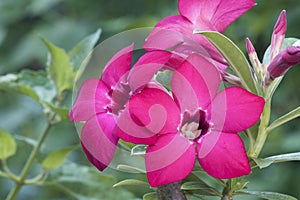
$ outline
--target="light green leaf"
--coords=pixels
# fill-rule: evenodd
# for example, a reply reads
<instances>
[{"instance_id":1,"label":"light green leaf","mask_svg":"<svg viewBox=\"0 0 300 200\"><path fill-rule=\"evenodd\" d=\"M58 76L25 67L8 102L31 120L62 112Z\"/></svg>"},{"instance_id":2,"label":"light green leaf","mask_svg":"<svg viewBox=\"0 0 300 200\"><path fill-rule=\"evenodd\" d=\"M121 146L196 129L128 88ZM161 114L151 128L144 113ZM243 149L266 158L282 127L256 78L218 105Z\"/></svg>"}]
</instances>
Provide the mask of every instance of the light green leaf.
<instances>
[{"instance_id":1,"label":"light green leaf","mask_svg":"<svg viewBox=\"0 0 300 200\"><path fill-rule=\"evenodd\" d=\"M145 173L147 172L142 169L139 169L139 168L127 165L126 165L121 164L117 166L117 170L118 170L131 173Z\"/></svg>"},{"instance_id":2,"label":"light green leaf","mask_svg":"<svg viewBox=\"0 0 300 200\"><path fill-rule=\"evenodd\" d=\"M157 200L158 198L157 199L157 194L154 192L150 193L148 193L143 196L143 200Z\"/></svg>"},{"instance_id":3,"label":"light green leaf","mask_svg":"<svg viewBox=\"0 0 300 200\"><path fill-rule=\"evenodd\" d=\"M278 163L292 161L300 161L300 152L295 153L284 154L268 157L263 159L261 158L252 158L261 169L269 166L274 163Z\"/></svg>"},{"instance_id":4,"label":"light green leaf","mask_svg":"<svg viewBox=\"0 0 300 200\"><path fill-rule=\"evenodd\" d=\"M231 187L232 191L242 190L242 189L246 188L246 187L249 182L250 181L248 181L245 179L241 177L242 178L235 178L231 179Z\"/></svg>"},{"instance_id":5,"label":"light green leaf","mask_svg":"<svg viewBox=\"0 0 300 200\"><path fill-rule=\"evenodd\" d=\"M54 82L56 86L58 93L59 94L60 94L65 90L72 89L74 81L75 76L74 67L71 65L69 56L67 54L64 50L56 46L47 40L43 38L42 39L42 40L47 47L50 53L50 56L48 62L48 69L50 77Z\"/></svg>"},{"instance_id":6,"label":"light green leaf","mask_svg":"<svg viewBox=\"0 0 300 200\"><path fill-rule=\"evenodd\" d=\"M290 112L279 118L272 122L270 126L266 129L268 129L268 131L274 130L273 129L282 125L298 117L300 117L300 106Z\"/></svg>"},{"instance_id":7,"label":"light green leaf","mask_svg":"<svg viewBox=\"0 0 300 200\"><path fill-rule=\"evenodd\" d=\"M72 64L74 67L75 71L79 70L82 65L84 65L84 66L88 63L90 56L91 53L95 45L99 39L101 32L101 31L99 28L96 32L90 35L85 38L80 42L68 53Z\"/></svg>"},{"instance_id":8,"label":"light green leaf","mask_svg":"<svg viewBox=\"0 0 300 200\"><path fill-rule=\"evenodd\" d=\"M249 91L253 93L257 94L257 90L255 85L253 76L251 71L250 66L246 58L240 49L228 38L220 33L216 32L198 32L200 33L208 39L220 52L228 62L241 80L244 87Z\"/></svg>"},{"instance_id":9,"label":"light green leaf","mask_svg":"<svg viewBox=\"0 0 300 200\"><path fill-rule=\"evenodd\" d=\"M16 152L16 144L14 138L8 133L3 130L0 129L0 159L7 159L9 157L13 156Z\"/></svg>"},{"instance_id":10,"label":"light green leaf","mask_svg":"<svg viewBox=\"0 0 300 200\"><path fill-rule=\"evenodd\" d=\"M285 38L281 48L281 50L285 50L288 46L292 46L293 45L298 41L300 40L296 38ZM269 46L265 52L263 59L263 63L267 65L269 65L270 61L270 51L271 47Z\"/></svg>"},{"instance_id":11,"label":"light green leaf","mask_svg":"<svg viewBox=\"0 0 300 200\"><path fill-rule=\"evenodd\" d=\"M52 104L53 103L44 102L44 107L48 108L59 117L58 121L64 120L65 121L69 121L69 110L68 108L64 108L58 107Z\"/></svg>"},{"instance_id":12,"label":"light green leaf","mask_svg":"<svg viewBox=\"0 0 300 200\"><path fill-rule=\"evenodd\" d=\"M220 195L218 191L217 191L213 188L204 183L204 182L191 181L189 182L185 182L181 187L182 190L192 191L194 194L194 192L198 194L205 195L219 196Z\"/></svg>"},{"instance_id":13,"label":"light green leaf","mask_svg":"<svg viewBox=\"0 0 300 200\"><path fill-rule=\"evenodd\" d=\"M113 185L113 187L126 186L142 186L150 188L148 187L150 187L149 183L142 181L134 179L128 179L121 181Z\"/></svg>"},{"instance_id":14,"label":"light green leaf","mask_svg":"<svg viewBox=\"0 0 300 200\"><path fill-rule=\"evenodd\" d=\"M36 71L24 70L17 74L8 74L0 77L0 90L4 90L8 92L13 92L25 95L40 103L43 101L49 102L53 101L52 100L56 95L55 87L53 83L47 77L47 76L46 72L42 71Z\"/></svg>"},{"instance_id":15,"label":"light green leaf","mask_svg":"<svg viewBox=\"0 0 300 200\"><path fill-rule=\"evenodd\" d=\"M146 145L138 145L134 146L131 150L131 154L132 156L137 155L144 155L146 154L146 150L148 146Z\"/></svg>"},{"instance_id":16,"label":"light green leaf","mask_svg":"<svg viewBox=\"0 0 300 200\"><path fill-rule=\"evenodd\" d=\"M114 188L112 187L115 182L115 178L111 176L104 173L99 172L95 167L91 167L79 165L68 161L65 161L61 167L56 170L51 170L45 182L45 185L53 186L57 188L69 196L73 199L84 200L115 199L134 199L133 195L121 187Z\"/></svg>"},{"instance_id":17,"label":"light green leaf","mask_svg":"<svg viewBox=\"0 0 300 200\"><path fill-rule=\"evenodd\" d=\"M241 194L246 194L259 197L264 199L271 200L297 200L297 199L291 196L284 194L277 193L273 192L266 192L254 191L240 190L242 191L237 191Z\"/></svg>"},{"instance_id":18,"label":"light green leaf","mask_svg":"<svg viewBox=\"0 0 300 200\"><path fill-rule=\"evenodd\" d=\"M64 160L71 152L77 148L79 147L77 146L71 146L69 147L63 148L55 151L49 154L48 157L46 157L42 163L42 166L47 170L51 170L56 169L62 164Z\"/></svg>"}]
</instances>

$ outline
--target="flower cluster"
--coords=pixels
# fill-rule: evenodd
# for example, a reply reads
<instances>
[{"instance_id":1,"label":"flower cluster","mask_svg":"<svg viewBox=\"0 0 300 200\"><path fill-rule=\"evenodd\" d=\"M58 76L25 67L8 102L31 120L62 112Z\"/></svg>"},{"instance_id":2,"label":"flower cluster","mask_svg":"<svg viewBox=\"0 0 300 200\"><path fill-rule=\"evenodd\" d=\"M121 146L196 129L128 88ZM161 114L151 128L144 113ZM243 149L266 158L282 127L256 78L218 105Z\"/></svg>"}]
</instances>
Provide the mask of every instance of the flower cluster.
<instances>
[{"instance_id":1,"label":"flower cluster","mask_svg":"<svg viewBox=\"0 0 300 200\"><path fill-rule=\"evenodd\" d=\"M93 78L86 80L81 87L76 100L70 112L70 119L79 122L85 121L81 134L81 140L82 146L90 162L102 171L108 166L114 155L119 139L136 144L143 144L148 146L145 156L146 169L149 182L152 187L167 184L181 180L188 176L193 169L197 158L202 168L210 175L217 178L232 178L250 174L250 168L245 148L243 142L237 133L245 130L254 125L261 115L264 105L264 99L242 88L235 86L220 90L220 84L227 66L227 61L209 41L199 34L194 34L195 30L205 30L222 32L236 19L255 5L254 0L247 0L238 2L231 0L219 0L215 1L199 0L179 0L178 5L180 15L169 16L159 22L154 28L145 41L144 48L147 52L131 67L133 49L133 45L127 47L118 52L108 63L102 73L101 79ZM167 69L172 71L171 84L171 92L153 78L156 72ZM284 68L286 63L294 63L289 55L294 53L294 48L285 53L280 54L282 59L274 59L275 64ZM272 63L269 68L272 72Z\"/></svg>"}]
</instances>

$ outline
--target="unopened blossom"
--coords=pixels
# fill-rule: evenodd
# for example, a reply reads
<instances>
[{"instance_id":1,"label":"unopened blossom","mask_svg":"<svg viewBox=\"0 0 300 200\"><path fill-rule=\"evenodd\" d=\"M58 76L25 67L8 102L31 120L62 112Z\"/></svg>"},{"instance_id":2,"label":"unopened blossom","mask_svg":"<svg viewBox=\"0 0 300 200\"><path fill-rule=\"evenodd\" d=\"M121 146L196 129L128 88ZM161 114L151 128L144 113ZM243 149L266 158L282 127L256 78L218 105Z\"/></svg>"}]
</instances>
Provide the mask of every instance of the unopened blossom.
<instances>
[{"instance_id":1,"label":"unopened blossom","mask_svg":"<svg viewBox=\"0 0 300 200\"><path fill-rule=\"evenodd\" d=\"M291 67L300 63L300 46L288 46L286 49L279 54L273 59L268 67L268 72L271 79L275 79L276 77L283 76Z\"/></svg>"},{"instance_id":2,"label":"unopened blossom","mask_svg":"<svg viewBox=\"0 0 300 200\"><path fill-rule=\"evenodd\" d=\"M154 73L162 67L169 59L171 53L156 51L147 53L142 56L133 67L134 68L130 71L132 57L133 45L130 45L117 53L113 57L107 64L103 70L101 79L95 78L87 79L82 85L78 93L78 95L70 112L70 120L78 122L85 122L80 135L81 143L84 151L89 161L101 171L105 169L108 166L112 159L118 143L118 138L115 133L116 125L116 121L118 117L118 113L122 110L132 94L145 87L156 87L155 84L149 84L150 81ZM143 69L148 68L147 72Z\"/></svg>"},{"instance_id":3,"label":"unopened blossom","mask_svg":"<svg viewBox=\"0 0 300 200\"><path fill-rule=\"evenodd\" d=\"M275 58L279 53L281 50L282 45L284 40L287 27L286 25L287 23L286 16L286 12L284 9L280 14L276 23L273 30L271 41L271 45L270 54L271 60Z\"/></svg>"},{"instance_id":4,"label":"unopened blossom","mask_svg":"<svg viewBox=\"0 0 300 200\"><path fill-rule=\"evenodd\" d=\"M163 50L173 48L173 51L185 58L193 53L198 53L210 58L218 63L218 67L222 70L224 70L228 64L222 56L206 38L199 34L194 34L194 31L214 31L223 32L227 27L229 25L244 13L254 6L255 4L253 0L245 0L241 1L229 0L179 0L178 5L179 15L168 16L160 21L151 32L147 38L144 47L147 50L161 49Z\"/></svg>"},{"instance_id":5,"label":"unopened blossom","mask_svg":"<svg viewBox=\"0 0 300 200\"><path fill-rule=\"evenodd\" d=\"M160 88L147 88L130 98L124 110L122 111L118 120L118 136L126 141L138 144L145 144L149 145L146 152L145 158L147 175L150 185L154 187L182 180L189 175L194 167L197 156L201 166L210 175L217 178L231 178L246 175L250 173L250 168L244 145L240 137L237 133L245 130L253 125L259 118L264 106L264 99L236 86L228 88L218 92L221 80L220 74L213 64L203 57L195 54L192 55L175 70L172 77L172 96L166 91ZM128 120L130 115L131 121Z\"/></svg>"}]
</instances>

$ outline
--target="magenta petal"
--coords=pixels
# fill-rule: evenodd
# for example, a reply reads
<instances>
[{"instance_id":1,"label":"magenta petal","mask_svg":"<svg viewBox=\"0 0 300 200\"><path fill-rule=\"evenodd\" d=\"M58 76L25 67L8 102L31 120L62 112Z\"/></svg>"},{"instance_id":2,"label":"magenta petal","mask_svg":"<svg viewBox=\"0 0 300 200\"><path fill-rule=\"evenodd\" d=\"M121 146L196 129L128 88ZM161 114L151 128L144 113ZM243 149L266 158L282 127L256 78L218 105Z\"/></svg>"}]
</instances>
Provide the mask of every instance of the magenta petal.
<instances>
[{"instance_id":1,"label":"magenta petal","mask_svg":"<svg viewBox=\"0 0 300 200\"><path fill-rule=\"evenodd\" d=\"M108 166L112 159L117 146L118 139L114 134L115 125L116 125L113 115L107 114L101 114L96 116L95 116L86 122L82 129L80 137L83 148L90 162L95 166L101 171L105 169Z\"/></svg>"},{"instance_id":2,"label":"magenta petal","mask_svg":"<svg viewBox=\"0 0 300 200\"><path fill-rule=\"evenodd\" d=\"M249 164L247 156L243 142L238 134L232 133L211 132L204 136L203 137L197 147L199 161L203 169L210 175L216 178L220 178L224 179L237 177L249 174L251 170Z\"/></svg>"},{"instance_id":3,"label":"magenta petal","mask_svg":"<svg viewBox=\"0 0 300 200\"><path fill-rule=\"evenodd\" d=\"M174 72L172 79L172 87L174 98L181 108L181 112L188 110L192 112L200 107L204 109L209 105L217 93L221 79L220 74L214 65L203 57L198 55L193 54L179 67Z\"/></svg>"},{"instance_id":4,"label":"magenta petal","mask_svg":"<svg viewBox=\"0 0 300 200\"><path fill-rule=\"evenodd\" d=\"M188 36L187 34L192 35L193 31L193 28L191 23L185 19L178 15L174 15L165 18L160 21L154 28L146 39L143 48L149 51L150 50L165 50L173 47L184 41Z\"/></svg>"},{"instance_id":5,"label":"magenta petal","mask_svg":"<svg viewBox=\"0 0 300 200\"><path fill-rule=\"evenodd\" d=\"M128 108L132 117L135 121L137 123L141 126L145 127L152 132L157 134L172 133L177 132L177 129L180 122L180 112L177 106L173 100L169 95L169 94L162 90L154 88L147 88L140 93L134 96L129 102Z\"/></svg>"},{"instance_id":6,"label":"magenta petal","mask_svg":"<svg viewBox=\"0 0 300 200\"><path fill-rule=\"evenodd\" d=\"M152 145L148 147L145 158L147 174L149 182L152 187L155 187L179 181L183 179L189 175L193 168L195 163L196 156L195 151L194 144L179 134L167 134L160 137L155 145Z\"/></svg>"},{"instance_id":7,"label":"magenta petal","mask_svg":"<svg viewBox=\"0 0 300 200\"><path fill-rule=\"evenodd\" d=\"M130 68L132 60L133 44L129 46L124 48L115 54L112 58L107 64L103 70L102 75L102 80L109 86L114 86L120 81L125 79Z\"/></svg>"},{"instance_id":8,"label":"magenta petal","mask_svg":"<svg viewBox=\"0 0 300 200\"><path fill-rule=\"evenodd\" d=\"M134 91L139 90L143 87L150 82L154 75L156 73L167 63L172 55L170 52L156 51L151 51L153 52L148 52L141 57L134 66L130 72L128 78L129 85L131 89L131 91L136 92Z\"/></svg>"},{"instance_id":9,"label":"magenta petal","mask_svg":"<svg viewBox=\"0 0 300 200\"><path fill-rule=\"evenodd\" d=\"M110 101L107 96L108 90L107 86L100 80L96 78L90 78L85 81L82 85L79 91L75 102L70 112L70 119L73 121L85 121L89 119L98 113L101 113L106 111L106 107L110 102Z\"/></svg>"},{"instance_id":10,"label":"magenta petal","mask_svg":"<svg viewBox=\"0 0 300 200\"><path fill-rule=\"evenodd\" d=\"M259 119L264 107L264 99L251 93L246 90L239 87L231 87L226 89L219 93L213 101L211 107L211 121L213 122L215 129L225 132L232 133L239 132L247 129L253 125Z\"/></svg>"}]
</instances>

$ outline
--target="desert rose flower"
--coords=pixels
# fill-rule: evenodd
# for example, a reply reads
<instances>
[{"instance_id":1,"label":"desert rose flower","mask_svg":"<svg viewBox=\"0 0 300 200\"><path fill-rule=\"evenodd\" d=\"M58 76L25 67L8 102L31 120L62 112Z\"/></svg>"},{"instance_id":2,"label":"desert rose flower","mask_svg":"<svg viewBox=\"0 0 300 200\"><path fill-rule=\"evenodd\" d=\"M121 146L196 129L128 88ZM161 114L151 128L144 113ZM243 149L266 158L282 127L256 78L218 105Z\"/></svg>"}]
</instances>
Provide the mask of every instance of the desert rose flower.
<instances>
[{"instance_id":1,"label":"desert rose flower","mask_svg":"<svg viewBox=\"0 0 300 200\"><path fill-rule=\"evenodd\" d=\"M95 78L91 78L85 81L79 90L78 95L69 115L72 121L80 122L85 121L80 137L83 149L89 161L101 171L105 169L108 166L112 159L118 142L118 138L115 134L116 122L119 113L124 107L131 95L146 87L156 87L156 85L147 83L151 80L154 73L162 67L169 59L171 53L157 51L146 53L141 57L130 72L132 58L133 44L121 50L108 62L103 71L101 79Z\"/></svg>"},{"instance_id":2,"label":"desert rose flower","mask_svg":"<svg viewBox=\"0 0 300 200\"><path fill-rule=\"evenodd\" d=\"M193 34L194 30L207 31L214 31L223 32L227 27L229 25L244 13L254 6L255 4L253 0L234 1L235 0L217 0L213 1L207 0L179 0L178 5L179 15L168 16L160 21L155 27L147 38L144 47L146 50L163 49L163 50L173 48L173 51L185 58L193 53L198 53L210 58L218 62L218 67L222 70L226 69L227 63L218 51L210 44L206 38L199 34Z\"/></svg>"},{"instance_id":3,"label":"desert rose flower","mask_svg":"<svg viewBox=\"0 0 300 200\"><path fill-rule=\"evenodd\" d=\"M146 152L145 158L147 175L150 185L154 187L182 180L189 175L194 166L197 156L202 167L207 173L216 178L231 178L246 175L250 173L250 168L244 145L240 137L237 133L245 130L253 125L259 118L264 106L264 99L238 87L231 87L218 92L221 80L220 73L213 64L203 57L196 54L192 55L175 70L172 77L172 96L167 92L159 88L146 88L141 92L131 97L127 103L126 108L122 111L118 120L118 136L126 141L138 144L145 144L149 145ZM132 121L127 121L129 115Z\"/></svg>"}]
</instances>

